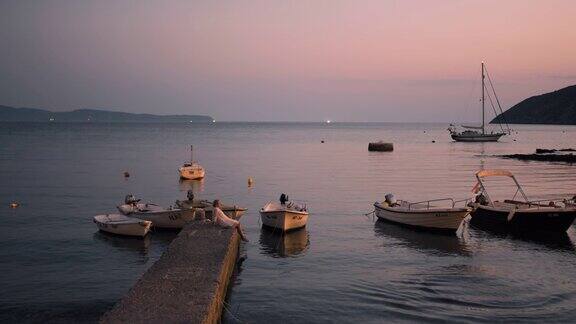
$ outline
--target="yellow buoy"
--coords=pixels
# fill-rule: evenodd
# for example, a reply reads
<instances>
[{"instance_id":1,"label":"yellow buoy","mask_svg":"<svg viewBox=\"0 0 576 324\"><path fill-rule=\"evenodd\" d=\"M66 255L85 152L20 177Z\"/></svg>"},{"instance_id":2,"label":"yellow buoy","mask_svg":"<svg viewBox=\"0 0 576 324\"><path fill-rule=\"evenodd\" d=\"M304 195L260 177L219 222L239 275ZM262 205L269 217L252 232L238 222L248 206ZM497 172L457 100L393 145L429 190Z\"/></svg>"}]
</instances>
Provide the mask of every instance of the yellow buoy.
<instances>
[{"instance_id":1,"label":"yellow buoy","mask_svg":"<svg viewBox=\"0 0 576 324\"><path fill-rule=\"evenodd\" d=\"M249 177L247 181L248 185L248 187L251 187L253 185L254 181L252 177Z\"/></svg>"}]
</instances>

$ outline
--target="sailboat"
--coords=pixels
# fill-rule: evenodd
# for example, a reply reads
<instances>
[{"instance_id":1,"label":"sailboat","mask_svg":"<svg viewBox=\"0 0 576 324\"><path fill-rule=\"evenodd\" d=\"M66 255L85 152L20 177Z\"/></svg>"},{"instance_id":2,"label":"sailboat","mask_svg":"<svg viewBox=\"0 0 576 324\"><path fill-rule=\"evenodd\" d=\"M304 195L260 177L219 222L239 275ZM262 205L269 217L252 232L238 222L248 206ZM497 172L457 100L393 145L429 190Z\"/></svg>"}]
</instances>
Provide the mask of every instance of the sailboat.
<instances>
[{"instance_id":1,"label":"sailboat","mask_svg":"<svg viewBox=\"0 0 576 324\"><path fill-rule=\"evenodd\" d=\"M204 178L205 174L204 168L193 159L193 147L192 144L190 148L191 152L191 157L190 162L185 163L178 169L181 179L191 180L195 180Z\"/></svg>"},{"instance_id":2,"label":"sailboat","mask_svg":"<svg viewBox=\"0 0 576 324\"><path fill-rule=\"evenodd\" d=\"M455 125L451 124L448 130L450 133L453 140L459 142L496 142L503 136L510 133L507 123L506 126L508 129L506 133L501 125L501 132L487 132L485 125L485 98L487 93L490 104L496 116L497 115L495 106L490 95L492 93L496 101L496 102L501 114L502 111L499 100L497 96L490 78L485 67L484 61L481 66L482 96L481 94L482 122L481 126L473 126L461 125L461 127L465 129L462 131L458 131ZM489 92L486 86L485 78L487 74L491 92Z\"/></svg>"}]
</instances>

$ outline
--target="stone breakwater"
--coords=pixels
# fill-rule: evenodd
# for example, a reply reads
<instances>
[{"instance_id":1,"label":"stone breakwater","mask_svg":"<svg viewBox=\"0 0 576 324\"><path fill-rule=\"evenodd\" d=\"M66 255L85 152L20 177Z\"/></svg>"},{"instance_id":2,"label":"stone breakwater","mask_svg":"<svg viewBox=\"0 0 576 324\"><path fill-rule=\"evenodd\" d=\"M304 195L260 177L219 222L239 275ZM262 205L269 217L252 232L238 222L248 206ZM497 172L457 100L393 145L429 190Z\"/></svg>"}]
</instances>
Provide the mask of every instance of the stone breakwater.
<instances>
[{"instance_id":1,"label":"stone breakwater","mask_svg":"<svg viewBox=\"0 0 576 324\"><path fill-rule=\"evenodd\" d=\"M231 229L220 228L212 224L194 222L185 226L156 263L151 266L130 290L111 310L104 314L99 322L104 323L217 323L220 318L229 282L234 269L238 255L240 241L237 233Z\"/></svg>"}]
</instances>

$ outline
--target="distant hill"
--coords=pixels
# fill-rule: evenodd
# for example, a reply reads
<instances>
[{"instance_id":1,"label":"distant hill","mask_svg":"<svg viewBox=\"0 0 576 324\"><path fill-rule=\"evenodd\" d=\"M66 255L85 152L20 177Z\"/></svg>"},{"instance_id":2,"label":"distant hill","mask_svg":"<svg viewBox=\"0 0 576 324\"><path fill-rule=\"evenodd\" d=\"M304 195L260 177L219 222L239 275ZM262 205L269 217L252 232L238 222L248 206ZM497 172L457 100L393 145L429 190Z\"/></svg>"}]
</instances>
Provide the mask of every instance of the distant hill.
<instances>
[{"instance_id":1,"label":"distant hill","mask_svg":"<svg viewBox=\"0 0 576 324\"><path fill-rule=\"evenodd\" d=\"M541 95L531 97L522 101L509 109L492 120L491 123L503 123L505 122L513 124L547 124L570 125L576 125L576 84L559 90Z\"/></svg>"},{"instance_id":2,"label":"distant hill","mask_svg":"<svg viewBox=\"0 0 576 324\"><path fill-rule=\"evenodd\" d=\"M139 114L91 109L81 109L65 112L54 112L40 109L28 108L16 108L0 105L0 121L18 122L22 121L45 122L51 121L60 122L170 122L174 123L195 122L212 122L213 118L209 116L201 115L163 115Z\"/></svg>"}]
</instances>

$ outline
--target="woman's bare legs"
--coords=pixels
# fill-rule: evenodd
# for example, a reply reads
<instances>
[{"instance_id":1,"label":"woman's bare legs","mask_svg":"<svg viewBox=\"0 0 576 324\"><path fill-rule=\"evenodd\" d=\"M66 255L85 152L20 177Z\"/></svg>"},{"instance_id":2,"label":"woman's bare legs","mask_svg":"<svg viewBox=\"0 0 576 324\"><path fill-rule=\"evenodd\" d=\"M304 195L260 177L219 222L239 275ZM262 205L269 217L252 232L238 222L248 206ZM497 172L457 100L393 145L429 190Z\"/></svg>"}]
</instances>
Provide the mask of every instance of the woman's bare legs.
<instances>
[{"instance_id":1,"label":"woman's bare legs","mask_svg":"<svg viewBox=\"0 0 576 324\"><path fill-rule=\"evenodd\" d=\"M238 223L235 227L239 235L244 242L249 242L249 241L246 237L244 233L240 224Z\"/></svg>"}]
</instances>

